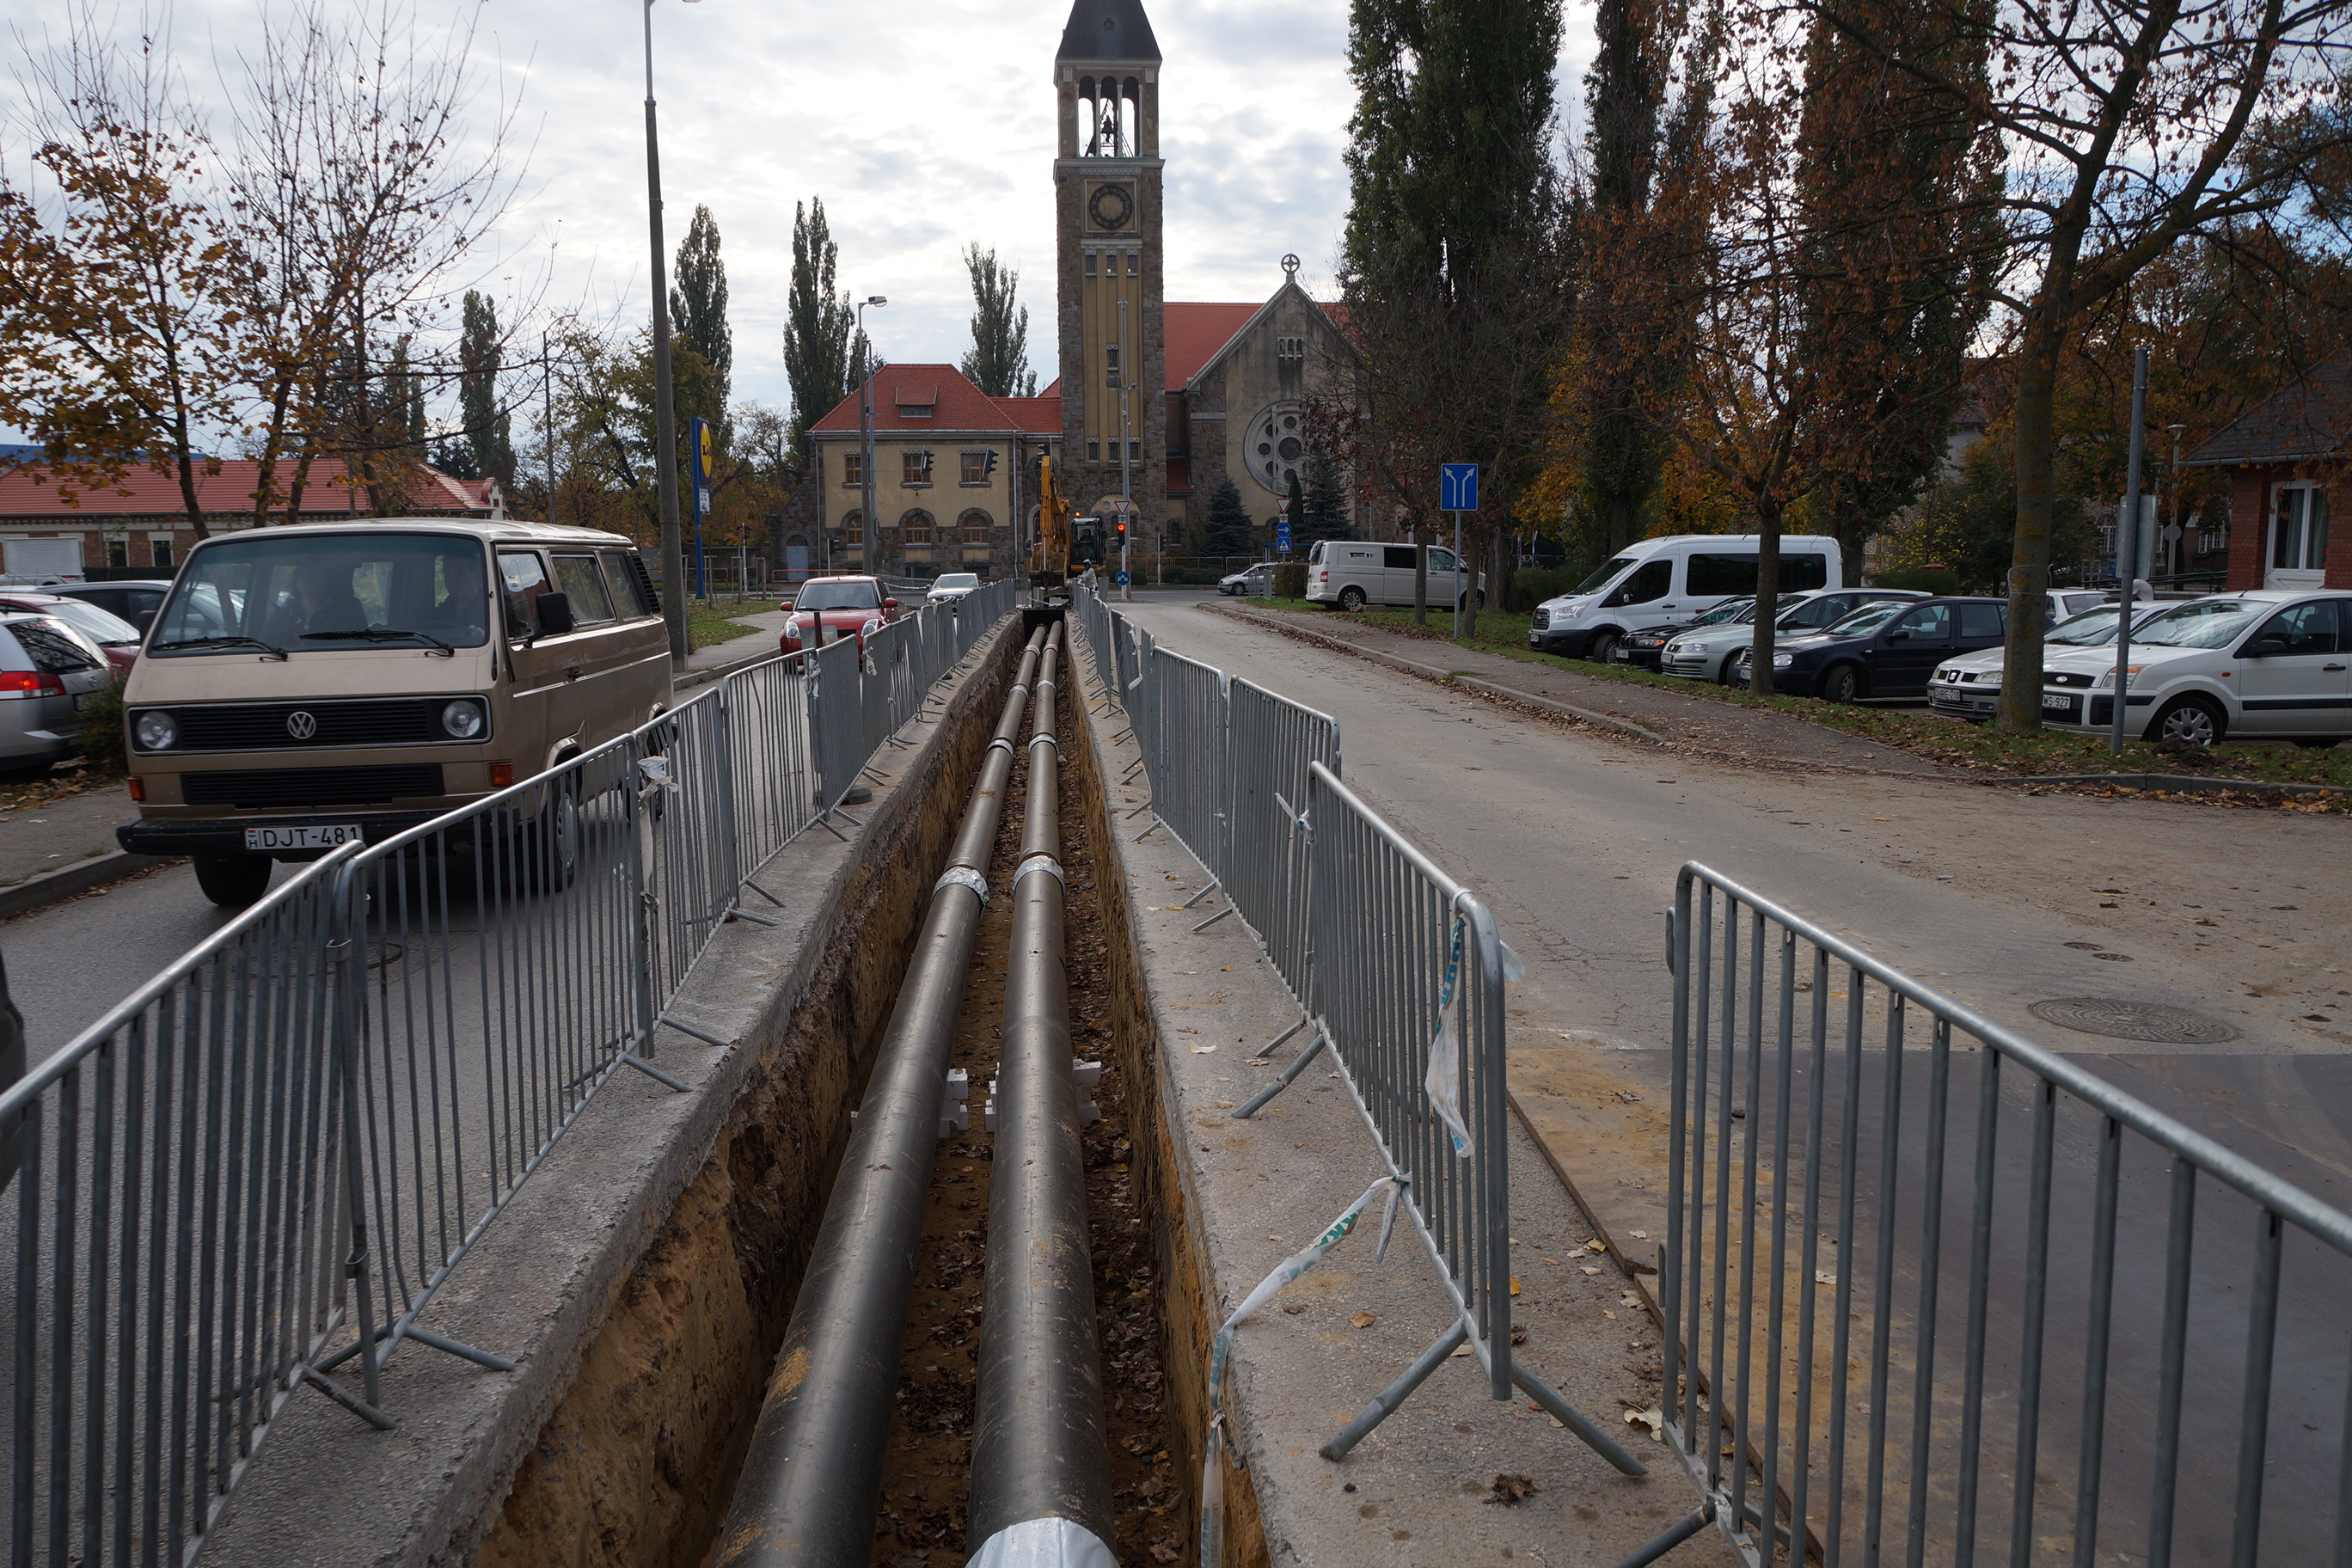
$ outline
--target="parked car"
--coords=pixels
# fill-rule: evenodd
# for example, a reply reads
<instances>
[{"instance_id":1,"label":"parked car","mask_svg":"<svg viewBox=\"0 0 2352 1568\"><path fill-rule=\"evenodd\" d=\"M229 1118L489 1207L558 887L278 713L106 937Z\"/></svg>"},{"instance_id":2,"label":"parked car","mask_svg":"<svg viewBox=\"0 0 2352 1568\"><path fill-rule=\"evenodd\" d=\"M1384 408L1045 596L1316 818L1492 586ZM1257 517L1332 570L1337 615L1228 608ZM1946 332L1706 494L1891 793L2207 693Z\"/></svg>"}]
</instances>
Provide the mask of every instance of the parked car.
<instances>
[{"instance_id":1,"label":"parked car","mask_svg":"<svg viewBox=\"0 0 2352 1568\"><path fill-rule=\"evenodd\" d=\"M1998 599L1947 597L1916 601L1891 601L1869 605L1820 632L1790 640L1773 655L1775 688L1788 694L1818 696L1835 702L1922 694L1934 669L1951 655L1995 646L2002 641L2007 603ZM1745 665L1735 654L1733 680L1742 680Z\"/></svg>"},{"instance_id":2,"label":"parked car","mask_svg":"<svg viewBox=\"0 0 2352 1568\"><path fill-rule=\"evenodd\" d=\"M1608 662L1619 640L1636 629L1688 621L1726 598L1757 593L1759 535L1679 535L1642 541L1603 564L1569 594L1538 605L1531 618L1528 646L1540 650ZM1827 536L1789 535L1780 539L1780 590L1799 591L1843 586L1838 542Z\"/></svg>"},{"instance_id":3,"label":"parked car","mask_svg":"<svg viewBox=\"0 0 2352 1568\"><path fill-rule=\"evenodd\" d=\"M1610 662L1623 667L1660 670L1664 647L1682 635L1705 627L1727 627L1752 624L1755 598L1750 595L1724 600L1703 614L1687 621L1647 627L1623 636L1612 651Z\"/></svg>"},{"instance_id":4,"label":"parked car","mask_svg":"<svg viewBox=\"0 0 2352 1568\"><path fill-rule=\"evenodd\" d=\"M801 585L779 641L782 649L788 654L851 636L862 646L863 637L898 616L898 600L888 595L881 578L869 575L837 575L810 579Z\"/></svg>"},{"instance_id":5,"label":"parked car","mask_svg":"<svg viewBox=\"0 0 2352 1568\"><path fill-rule=\"evenodd\" d=\"M131 623L142 637L151 627L173 585L171 579L156 579L63 584L43 590L92 604Z\"/></svg>"},{"instance_id":6,"label":"parked car","mask_svg":"<svg viewBox=\"0 0 2352 1568\"><path fill-rule=\"evenodd\" d=\"M534 522L415 518L244 531L207 539L192 549L124 689L131 793L141 819L117 829L118 843L131 852L190 856L205 897L227 908L251 904L266 892L276 860L306 860L355 839L373 843L511 786L649 721L670 704L667 639L650 576L631 542L616 534ZM567 882L577 868L579 803L563 791L545 791L551 879Z\"/></svg>"},{"instance_id":7,"label":"parked car","mask_svg":"<svg viewBox=\"0 0 2352 1568\"><path fill-rule=\"evenodd\" d=\"M1271 595L1275 563L1258 563L1240 572L1222 577L1218 585L1220 593L1226 595L1265 596Z\"/></svg>"},{"instance_id":8,"label":"parked car","mask_svg":"<svg viewBox=\"0 0 2352 1568\"><path fill-rule=\"evenodd\" d=\"M1997 708L2006 648L1998 646L1948 660L1935 670L1927 688L1930 709L1937 713L1973 721L1988 719ZM2045 650L2113 647L2117 623L2117 605L2112 602L2082 611L2048 630L2044 641ZM2165 612L2171 605L2144 602L2135 605L2135 627Z\"/></svg>"},{"instance_id":9,"label":"parked car","mask_svg":"<svg viewBox=\"0 0 2352 1568\"><path fill-rule=\"evenodd\" d=\"M2327 747L2352 737L2352 597L2339 590L2246 591L2166 606L2135 629L2126 668L2128 728L2147 740L2172 739L2208 746L2231 734L2249 739L2285 739L2305 747ZM2105 732L2112 726L2115 676L2113 651L2081 647L2045 660L2043 717L2045 724Z\"/></svg>"},{"instance_id":10,"label":"parked car","mask_svg":"<svg viewBox=\"0 0 2352 1568\"><path fill-rule=\"evenodd\" d=\"M137 658L142 633L124 619L81 599L47 593L0 590L0 611L52 616L66 622L102 648L115 675L126 676Z\"/></svg>"},{"instance_id":11,"label":"parked car","mask_svg":"<svg viewBox=\"0 0 2352 1568\"><path fill-rule=\"evenodd\" d=\"M111 679L107 656L100 647L58 616L0 613L0 769L43 767L78 753L80 749L79 709L86 699L104 689Z\"/></svg>"},{"instance_id":12,"label":"parked car","mask_svg":"<svg viewBox=\"0 0 2352 1568\"><path fill-rule=\"evenodd\" d=\"M982 584L976 573L951 573L941 574L934 580L927 594L926 602L929 604L954 603L975 590Z\"/></svg>"},{"instance_id":13,"label":"parked car","mask_svg":"<svg viewBox=\"0 0 2352 1568\"><path fill-rule=\"evenodd\" d=\"M1747 668L1740 654L1753 649L1753 599L1748 599L1743 614L1708 628L1693 628L1668 640L1663 672L1684 678L1730 684L1736 668ZM1776 646L1780 634L1801 635L1825 628L1870 603L1920 599L1927 595L1914 590L1825 589L1780 595L1780 614L1775 624Z\"/></svg>"},{"instance_id":14,"label":"parked car","mask_svg":"<svg viewBox=\"0 0 2352 1568\"><path fill-rule=\"evenodd\" d=\"M1336 540L1315 541L1307 555L1307 600L1353 612L1369 604L1410 606L1415 603L1415 546ZM1451 605L1461 592L1461 571L1452 550L1433 545L1426 547L1425 602L1432 605ZM1482 576L1477 586L1483 606L1485 584Z\"/></svg>"}]
</instances>

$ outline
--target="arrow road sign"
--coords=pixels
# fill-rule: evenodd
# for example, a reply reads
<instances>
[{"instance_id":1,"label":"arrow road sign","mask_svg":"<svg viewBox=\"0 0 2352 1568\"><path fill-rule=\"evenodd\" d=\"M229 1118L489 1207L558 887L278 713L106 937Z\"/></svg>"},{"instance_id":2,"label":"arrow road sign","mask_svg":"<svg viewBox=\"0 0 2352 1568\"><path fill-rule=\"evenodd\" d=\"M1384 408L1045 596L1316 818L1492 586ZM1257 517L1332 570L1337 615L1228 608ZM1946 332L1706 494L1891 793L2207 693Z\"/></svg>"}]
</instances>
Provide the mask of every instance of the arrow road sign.
<instances>
[{"instance_id":1,"label":"arrow road sign","mask_svg":"<svg viewBox=\"0 0 2352 1568\"><path fill-rule=\"evenodd\" d=\"M1469 511L1478 510L1478 466L1475 464L1443 464L1441 468L1441 511Z\"/></svg>"},{"instance_id":2,"label":"arrow road sign","mask_svg":"<svg viewBox=\"0 0 2352 1568\"><path fill-rule=\"evenodd\" d=\"M1286 519L1276 523L1275 537L1276 544L1278 552L1286 555L1292 552L1292 537L1291 527Z\"/></svg>"},{"instance_id":3,"label":"arrow road sign","mask_svg":"<svg viewBox=\"0 0 2352 1568\"><path fill-rule=\"evenodd\" d=\"M1115 584L1123 587L1129 585L1131 580L1130 574L1123 570L1114 574Z\"/></svg>"}]
</instances>

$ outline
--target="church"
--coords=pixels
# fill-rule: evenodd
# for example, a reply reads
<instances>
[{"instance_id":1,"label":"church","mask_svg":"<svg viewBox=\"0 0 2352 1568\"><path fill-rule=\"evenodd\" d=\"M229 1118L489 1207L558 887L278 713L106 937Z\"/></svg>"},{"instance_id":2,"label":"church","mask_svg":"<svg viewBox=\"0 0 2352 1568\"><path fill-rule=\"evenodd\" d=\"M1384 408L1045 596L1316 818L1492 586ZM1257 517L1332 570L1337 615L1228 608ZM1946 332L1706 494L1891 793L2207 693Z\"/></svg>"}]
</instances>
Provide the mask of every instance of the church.
<instances>
[{"instance_id":1,"label":"church","mask_svg":"<svg viewBox=\"0 0 2352 1568\"><path fill-rule=\"evenodd\" d=\"M1160 155L1160 53L1140 0L1076 0L1053 64L1058 145L1052 163L1056 237L1053 326L1058 377L1034 398L989 398L950 364L887 364L873 377L874 505L880 522L879 571L906 576L974 570L992 579L1024 574L1036 520L1037 458L1052 457L1058 486L1082 515L1110 516L1126 499L1138 540L1177 554L1223 479L1234 480L1249 514L1265 529L1282 510L1294 475L1305 483L1308 400L1356 384L1356 353L1328 309L1297 285L1297 257L1281 257L1282 281L1263 302L1169 301L1164 298L1164 163ZM865 489L857 392L812 426L814 464L775 525L773 560L797 578L812 572L863 570Z\"/></svg>"}]
</instances>

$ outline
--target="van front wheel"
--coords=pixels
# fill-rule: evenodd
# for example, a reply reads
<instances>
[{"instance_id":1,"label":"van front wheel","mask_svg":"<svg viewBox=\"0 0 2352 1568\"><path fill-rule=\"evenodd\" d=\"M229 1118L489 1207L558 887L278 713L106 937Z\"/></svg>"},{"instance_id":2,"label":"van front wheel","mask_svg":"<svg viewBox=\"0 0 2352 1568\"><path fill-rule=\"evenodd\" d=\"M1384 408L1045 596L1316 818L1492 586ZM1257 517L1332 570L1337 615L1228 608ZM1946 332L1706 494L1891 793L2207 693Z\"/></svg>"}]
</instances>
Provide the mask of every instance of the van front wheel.
<instances>
[{"instance_id":1,"label":"van front wheel","mask_svg":"<svg viewBox=\"0 0 2352 1568\"><path fill-rule=\"evenodd\" d=\"M274 862L267 856L194 856L194 868L200 889L210 901L224 908L239 909L252 905L265 895L274 869Z\"/></svg>"},{"instance_id":2,"label":"van front wheel","mask_svg":"<svg viewBox=\"0 0 2352 1568\"><path fill-rule=\"evenodd\" d=\"M1620 634L1612 628L1595 633L1586 656L1590 661L1604 664L1612 662L1620 639Z\"/></svg>"},{"instance_id":3,"label":"van front wheel","mask_svg":"<svg viewBox=\"0 0 2352 1568\"><path fill-rule=\"evenodd\" d=\"M1343 589L1339 595L1338 604L1342 610L1351 612L1360 611L1366 604L1366 595L1360 588L1351 585Z\"/></svg>"}]
</instances>

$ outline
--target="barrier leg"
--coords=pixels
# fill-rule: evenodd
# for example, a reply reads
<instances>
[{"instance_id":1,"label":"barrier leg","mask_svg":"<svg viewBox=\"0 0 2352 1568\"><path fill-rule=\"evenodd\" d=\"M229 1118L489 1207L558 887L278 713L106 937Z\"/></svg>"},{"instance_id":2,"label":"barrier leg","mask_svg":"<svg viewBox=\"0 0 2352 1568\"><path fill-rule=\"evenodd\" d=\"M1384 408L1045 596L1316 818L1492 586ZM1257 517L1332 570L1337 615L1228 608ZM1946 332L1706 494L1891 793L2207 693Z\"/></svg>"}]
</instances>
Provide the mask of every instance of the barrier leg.
<instances>
[{"instance_id":1,"label":"barrier leg","mask_svg":"<svg viewBox=\"0 0 2352 1568\"><path fill-rule=\"evenodd\" d=\"M1700 1532L1713 1520L1715 1504L1710 1499L1697 1510L1644 1544L1617 1564L1617 1568L1645 1568L1675 1547Z\"/></svg>"},{"instance_id":2,"label":"barrier leg","mask_svg":"<svg viewBox=\"0 0 2352 1568\"><path fill-rule=\"evenodd\" d=\"M1255 1053L1261 1057L1268 1056L1277 1047L1308 1026L1309 1018L1303 1016Z\"/></svg>"},{"instance_id":3,"label":"barrier leg","mask_svg":"<svg viewBox=\"0 0 2352 1568\"><path fill-rule=\"evenodd\" d=\"M1304 1068L1325 1048L1327 1042L1318 1031L1316 1038L1274 1082L1246 1102L1234 1112L1234 1119L1247 1119L1297 1079Z\"/></svg>"},{"instance_id":4,"label":"barrier leg","mask_svg":"<svg viewBox=\"0 0 2352 1568\"><path fill-rule=\"evenodd\" d=\"M1339 1460L1400 1405L1467 1338L1467 1327L1458 1320L1412 1363L1398 1380L1372 1398L1354 1419L1319 1450L1321 1457L1333 1461Z\"/></svg>"},{"instance_id":5,"label":"barrier leg","mask_svg":"<svg viewBox=\"0 0 2352 1568\"><path fill-rule=\"evenodd\" d=\"M1530 1374L1515 1358L1510 1371L1514 1384L1622 1473L1636 1477L1647 1475L1646 1468L1595 1424L1569 1404L1556 1390Z\"/></svg>"}]
</instances>

